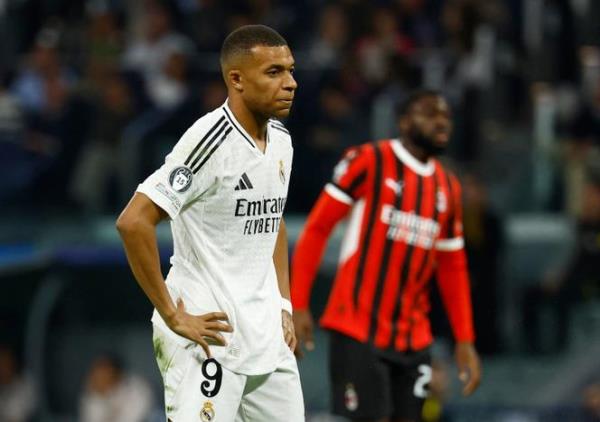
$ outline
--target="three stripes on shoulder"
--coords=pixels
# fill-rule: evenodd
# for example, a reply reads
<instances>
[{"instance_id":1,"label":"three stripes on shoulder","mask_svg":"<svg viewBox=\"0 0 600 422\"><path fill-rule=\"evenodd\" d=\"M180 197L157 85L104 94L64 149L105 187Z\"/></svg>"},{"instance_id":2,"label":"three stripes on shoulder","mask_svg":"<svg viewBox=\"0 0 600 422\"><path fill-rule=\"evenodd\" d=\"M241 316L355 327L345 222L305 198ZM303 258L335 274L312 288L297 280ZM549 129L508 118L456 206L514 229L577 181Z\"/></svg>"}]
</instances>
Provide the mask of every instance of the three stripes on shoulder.
<instances>
[{"instance_id":1,"label":"three stripes on shoulder","mask_svg":"<svg viewBox=\"0 0 600 422\"><path fill-rule=\"evenodd\" d=\"M271 127L275 129L283 132L287 134L288 135L290 135L289 131L288 131L282 123L277 120L273 119L272 119L268 121L271 125Z\"/></svg>"},{"instance_id":2,"label":"three stripes on shoulder","mask_svg":"<svg viewBox=\"0 0 600 422\"><path fill-rule=\"evenodd\" d=\"M195 175L209 159L212 155L219 147L233 129L232 125L222 116L208 131L202 138L185 161L185 165L191 169Z\"/></svg>"},{"instance_id":3,"label":"three stripes on shoulder","mask_svg":"<svg viewBox=\"0 0 600 422\"><path fill-rule=\"evenodd\" d=\"M220 146L233 129L233 122L224 115L206 132L206 133L190 153L184 164L191 169L194 174L196 174ZM289 131L278 120L270 120L271 127L289 135Z\"/></svg>"}]
</instances>

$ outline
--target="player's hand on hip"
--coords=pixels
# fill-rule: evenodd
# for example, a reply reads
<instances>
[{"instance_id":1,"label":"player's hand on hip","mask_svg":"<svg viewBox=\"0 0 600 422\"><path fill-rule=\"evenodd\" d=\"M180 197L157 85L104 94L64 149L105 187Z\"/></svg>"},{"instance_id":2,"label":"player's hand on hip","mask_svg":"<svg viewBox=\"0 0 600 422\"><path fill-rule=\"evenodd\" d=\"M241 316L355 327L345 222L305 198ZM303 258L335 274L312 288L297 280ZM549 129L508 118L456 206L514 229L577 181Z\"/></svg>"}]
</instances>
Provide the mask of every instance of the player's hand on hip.
<instances>
[{"instance_id":1,"label":"player's hand on hip","mask_svg":"<svg viewBox=\"0 0 600 422\"><path fill-rule=\"evenodd\" d=\"M303 357L302 345L308 351L314 350L313 325L313 318L311 312L308 310L294 310L293 319L297 340L297 344L295 350L295 354L299 357Z\"/></svg>"},{"instance_id":2,"label":"player's hand on hip","mask_svg":"<svg viewBox=\"0 0 600 422\"><path fill-rule=\"evenodd\" d=\"M297 343L293 320L292 321L292 316L287 310L282 310L282 324L284 339L291 351L295 350Z\"/></svg>"},{"instance_id":3,"label":"player's hand on hip","mask_svg":"<svg viewBox=\"0 0 600 422\"><path fill-rule=\"evenodd\" d=\"M463 385L463 395L468 396L472 394L479 386L481 378L481 363L477 351L472 343L464 342L457 342L455 349L455 357L459 373L459 378Z\"/></svg>"},{"instance_id":4,"label":"player's hand on hip","mask_svg":"<svg viewBox=\"0 0 600 422\"><path fill-rule=\"evenodd\" d=\"M228 323L228 316L222 312L213 312L202 315L192 315L186 312L182 298L177 301L177 310L173 317L168 321L166 321L170 329L176 333L200 345L206 353L207 357L211 357L209 344L214 344L222 346L226 346L226 341L220 332L232 332L233 328Z\"/></svg>"}]
</instances>

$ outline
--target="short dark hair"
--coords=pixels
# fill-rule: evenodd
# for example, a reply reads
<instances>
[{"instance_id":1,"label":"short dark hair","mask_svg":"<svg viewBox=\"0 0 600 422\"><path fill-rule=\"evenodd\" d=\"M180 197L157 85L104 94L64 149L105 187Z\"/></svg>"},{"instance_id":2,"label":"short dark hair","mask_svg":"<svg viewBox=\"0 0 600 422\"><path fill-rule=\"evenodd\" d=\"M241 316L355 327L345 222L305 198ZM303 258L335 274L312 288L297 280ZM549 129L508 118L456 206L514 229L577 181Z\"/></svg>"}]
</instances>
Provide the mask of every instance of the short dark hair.
<instances>
[{"instance_id":1,"label":"short dark hair","mask_svg":"<svg viewBox=\"0 0 600 422\"><path fill-rule=\"evenodd\" d=\"M245 25L235 30L228 35L224 41L221 50L220 59L221 65L230 57L236 54L248 54L253 47L258 45L271 47L286 46L287 42L276 30L264 25Z\"/></svg>"},{"instance_id":2,"label":"short dark hair","mask_svg":"<svg viewBox=\"0 0 600 422\"><path fill-rule=\"evenodd\" d=\"M409 113L410 110L414 104L423 98L430 97L438 96L442 96L441 92L431 89L421 89L411 93L399 106L397 110L397 116L401 117Z\"/></svg>"}]
</instances>

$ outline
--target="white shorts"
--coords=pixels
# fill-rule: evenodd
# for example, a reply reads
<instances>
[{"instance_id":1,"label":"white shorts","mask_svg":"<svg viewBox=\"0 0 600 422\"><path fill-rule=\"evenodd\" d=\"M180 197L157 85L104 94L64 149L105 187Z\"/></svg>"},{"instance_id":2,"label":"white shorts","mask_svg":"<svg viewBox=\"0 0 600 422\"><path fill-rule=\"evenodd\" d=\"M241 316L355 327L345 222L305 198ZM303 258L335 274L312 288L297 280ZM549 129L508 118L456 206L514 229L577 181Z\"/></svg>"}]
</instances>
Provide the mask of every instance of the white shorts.
<instances>
[{"instance_id":1,"label":"white shorts","mask_svg":"<svg viewBox=\"0 0 600 422\"><path fill-rule=\"evenodd\" d=\"M276 370L270 374L251 376L235 373L223 367L215 359L206 359L199 345L191 343L186 347L175 341L172 334L153 324L154 333L153 338L155 356L164 382L166 416L172 422L280 422L300 422L305 420L303 398L297 364L293 353L288 350Z\"/></svg>"}]
</instances>

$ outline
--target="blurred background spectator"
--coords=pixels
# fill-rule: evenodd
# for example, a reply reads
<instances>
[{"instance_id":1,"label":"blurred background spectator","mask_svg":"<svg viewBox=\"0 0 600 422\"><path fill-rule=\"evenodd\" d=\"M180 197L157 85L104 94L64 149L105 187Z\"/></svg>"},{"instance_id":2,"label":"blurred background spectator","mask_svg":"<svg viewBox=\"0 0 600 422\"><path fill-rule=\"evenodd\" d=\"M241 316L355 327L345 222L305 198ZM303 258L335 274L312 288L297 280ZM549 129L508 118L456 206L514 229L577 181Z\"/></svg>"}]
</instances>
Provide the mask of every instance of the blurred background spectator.
<instances>
[{"instance_id":1,"label":"blurred background spectator","mask_svg":"<svg viewBox=\"0 0 600 422\"><path fill-rule=\"evenodd\" d=\"M600 384L596 383L587 387L584 392L583 399L583 403L588 417L590 421L599 420L600 418Z\"/></svg>"},{"instance_id":2,"label":"blurred background spectator","mask_svg":"<svg viewBox=\"0 0 600 422\"><path fill-rule=\"evenodd\" d=\"M4 387L21 378L28 387L20 387L37 407L33 420L73 420L79 411L76 398L95 393L80 382L90 359L101 354L104 342L114 342L126 366L146 375L154 403L161 403L159 377L147 343L150 309L131 277L113 226L115 218L139 182L155 168L193 120L224 102L226 94L219 68L219 50L225 35L242 24L261 23L273 26L289 41L295 56L299 88L291 116L285 123L292 134L296 153L286 212L291 248L308 212L344 148L364 141L397 136L396 107L415 88L439 89L452 102L454 130L447 158L463 182L465 233L470 264L478 348L485 354L483 387L469 402L461 399L447 372L453 369L445 357L449 342L439 341L439 378L427 420L585 420L597 413L597 379L589 376L600 373L600 316L598 243L600 152L600 2L588 0L333 0L141 0L0 0L0 282L7 293L0 296L0 330L18 352L8 352L20 365L2 363L0 381ZM327 420L328 392L319 375L326 371L325 344L300 363L309 419ZM337 259L339 235L328 250L321 275L325 292ZM168 269L169 233L167 225L158 228L164 270ZM119 368L102 359L90 369L116 381ZM318 316L325 298L316 294L313 312ZM449 336L442 320L437 325L439 337ZM535 353L556 350L541 357Z\"/></svg>"},{"instance_id":3,"label":"blurred background spectator","mask_svg":"<svg viewBox=\"0 0 600 422\"><path fill-rule=\"evenodd\" d=\"M499 308L499 298L501 274L501 262L504 245L502 221L491 207L486 189L481 180L473 173L468 173L463 178L463 201L464 232L471 282L472 295L476 299L473 303L473 308L475 327L477 334L476 344L478 351L482 354L493 354L499 352L502 345L500 341Z\"/></svg>"},{"instance_id":4,"label":"blurred background spectator","mask_svg":"<svg viewBox=\"0 0 600 422\"><path fill-rule=\"evenodd\" d=\"M569 325L572 308L579 304L600 300L600 274L599 270L600 252L600 173L596 175L592 169L588 168L582 199L581 211L577 222L576 233L576 241L572 256L564 269L559 268L550 270L540 284L530 287L525 293L523 309L523 324L526 343L529 349L534 352L549 351L557 352L564 351L569 339ZM553 318L550 323L542 324L540 320L541 312L544 305L552 310ZM550 345L544 348L540 337L542 331L550 332Z\"/></svg>"},{"instance_id":5,"label":"blurred background spectator","mask_svg":"<svg viewBox=\"0 0 600 422\"><path fill-rule=\"evenodd\" d=\"M0 420L7 422L27 422L33 414L37 405L34 386L31 379L21 372L21 367L13 350L6 345L0 345Z\"/></svg>"},{"instance_id":6,"label":"blurred background spectator","mask_svg":"<svg viewBox=\"0 0 600 422\"><path fill-rule=\"evenodd\" d=\"M147 382L138 376L128 374L119 358L110 354L103 354L95 358L91 365L85 381L85 386L80 401L80 408L79 421L84 422L141 422L148 419L153 409L153 399L151 389Z\"/></svg>"}]
</instances>

